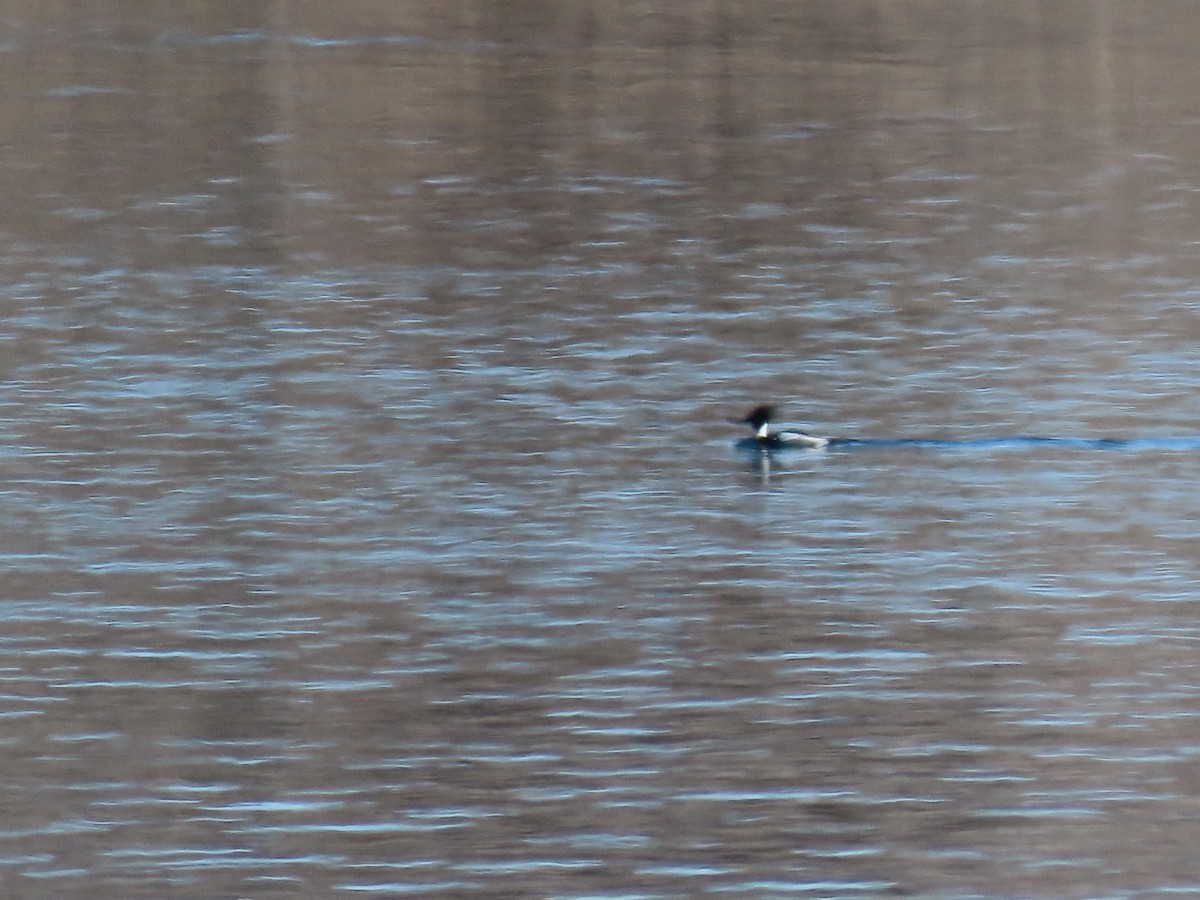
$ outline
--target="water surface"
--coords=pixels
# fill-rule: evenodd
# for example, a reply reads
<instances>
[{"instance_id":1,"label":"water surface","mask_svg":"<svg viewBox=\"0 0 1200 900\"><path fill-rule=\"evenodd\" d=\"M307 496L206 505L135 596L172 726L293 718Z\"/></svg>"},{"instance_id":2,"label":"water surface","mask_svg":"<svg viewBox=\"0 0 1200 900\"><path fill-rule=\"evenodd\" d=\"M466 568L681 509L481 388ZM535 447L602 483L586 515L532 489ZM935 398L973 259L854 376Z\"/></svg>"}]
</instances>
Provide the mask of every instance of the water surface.
<instances>
[{"instance_id":1,"label":"water surface","mask_svg":"<svg viewBox=\"0 0 1200 900\"><path fill-rule=\"evenodd\" d=\"M1144 896L1200 890L1193 770L1200 752L1195 485L1200 469L1195 381L1200 215L1194 99L1198 19L1189 3L616 3L240 5L235 9L114 2L71 13L27 2L10 8L0 49L6 216L0 266L2 537L0 884L11 897L205 897ZM747 459L730 419L770 400L797 425L853 440L826 452Z\"/></svg>"}]
</instances>

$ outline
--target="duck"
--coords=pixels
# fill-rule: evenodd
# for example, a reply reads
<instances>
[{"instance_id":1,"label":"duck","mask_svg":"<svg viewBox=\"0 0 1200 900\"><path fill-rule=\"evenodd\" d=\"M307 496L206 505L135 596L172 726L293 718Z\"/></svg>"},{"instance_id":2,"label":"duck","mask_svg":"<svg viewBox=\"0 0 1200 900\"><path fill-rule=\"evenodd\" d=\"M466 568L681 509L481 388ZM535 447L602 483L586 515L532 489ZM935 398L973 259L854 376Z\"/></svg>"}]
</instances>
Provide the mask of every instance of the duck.
<instances>
[{"instance_id":1,"label":"duck","mask_svg":"<svg viewBox=\"0 0 1200 900\"><path fill-rule=\"evenodd\" d=\"M775 407L764 404L756 407L737 422L747 424L754 429L754 436L739 443L743 446L768 451L792 448L799 449L822 449L830 446L831 438L816 436L793 430L773 430L770 424L775 415Z\"/></svg>"}]
</instances>

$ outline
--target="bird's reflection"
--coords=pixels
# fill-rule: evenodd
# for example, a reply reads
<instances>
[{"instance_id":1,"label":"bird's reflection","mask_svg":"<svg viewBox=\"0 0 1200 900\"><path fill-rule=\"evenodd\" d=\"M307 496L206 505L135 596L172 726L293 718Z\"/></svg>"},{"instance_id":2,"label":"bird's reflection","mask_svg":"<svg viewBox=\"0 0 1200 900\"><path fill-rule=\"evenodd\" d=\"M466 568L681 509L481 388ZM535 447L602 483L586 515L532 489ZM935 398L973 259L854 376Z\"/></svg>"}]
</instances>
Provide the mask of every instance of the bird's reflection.
<instances>
[{"instance_id":1,"label":"bird's reflection","mask_svg":"<svg viewBox=\"0 0 1200 900\"><path fill-rule=\"evenodd\" d=\"M822 460L827 457L823 450L809 450L799 454L794 453L788 454L776 453L761 447L739 448L746 462L748 472L759 486L767 484L774 480L785 476L803 474L814 460Z\"/></svg>"}]
</instances>

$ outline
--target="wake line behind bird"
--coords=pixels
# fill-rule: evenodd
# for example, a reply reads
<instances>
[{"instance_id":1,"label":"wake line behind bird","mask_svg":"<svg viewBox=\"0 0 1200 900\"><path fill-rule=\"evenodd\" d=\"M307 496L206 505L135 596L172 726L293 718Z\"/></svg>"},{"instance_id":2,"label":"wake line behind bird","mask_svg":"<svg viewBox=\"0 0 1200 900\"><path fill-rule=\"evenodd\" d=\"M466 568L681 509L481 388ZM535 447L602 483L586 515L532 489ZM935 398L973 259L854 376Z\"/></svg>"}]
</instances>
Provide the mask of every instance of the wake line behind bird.
<instances>
[{"instance_id":1,"label":"wake line behind bird","mask_svg":"<svg viewBox=\"0 0 1200 900\"><path fill-rule=\"evenodd\" d=\"M859 438L818 436L791 429L777 429L770 426L776 411L774 406L763 404L735 422L749 425L754 431L754 436L737 441L738 449L763 453L774 453L779 451L869 448L916 448L939 449L1016 447L1027 446L1056 446L1081 449L1138 449L1183 451L1200 450L1200 437L1130 438L1089 438L1022 435L972 439L900 438Z\"/></svg>"}]
</instances>

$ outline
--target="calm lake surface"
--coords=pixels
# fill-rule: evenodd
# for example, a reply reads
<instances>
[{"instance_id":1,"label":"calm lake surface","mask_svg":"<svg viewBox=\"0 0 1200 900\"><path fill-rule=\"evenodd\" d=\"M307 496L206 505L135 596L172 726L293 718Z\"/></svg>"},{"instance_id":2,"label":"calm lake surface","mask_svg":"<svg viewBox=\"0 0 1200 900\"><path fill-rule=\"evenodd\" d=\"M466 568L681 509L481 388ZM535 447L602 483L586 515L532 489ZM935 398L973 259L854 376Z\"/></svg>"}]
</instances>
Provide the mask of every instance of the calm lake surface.
<instances>
[{"instance_id":1,"label":"calm lake surface","mask_svg":"<svg viewBox=\"0 0 1200 900\"><path fill-rule=\"evenodd\" d=\"M3 220L0 224L0 764L0 893L9 898L664 897L1139 897L1200 893L1200 102L1200 7L1188 2L641 2L88 3L78 7L17 1L0 22ZM734 450L749 406L768 401L813 432L873 440L766 460Z\"/></svg>"}]
</instances>

